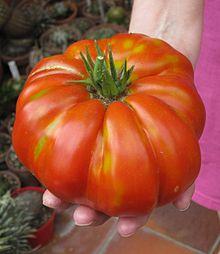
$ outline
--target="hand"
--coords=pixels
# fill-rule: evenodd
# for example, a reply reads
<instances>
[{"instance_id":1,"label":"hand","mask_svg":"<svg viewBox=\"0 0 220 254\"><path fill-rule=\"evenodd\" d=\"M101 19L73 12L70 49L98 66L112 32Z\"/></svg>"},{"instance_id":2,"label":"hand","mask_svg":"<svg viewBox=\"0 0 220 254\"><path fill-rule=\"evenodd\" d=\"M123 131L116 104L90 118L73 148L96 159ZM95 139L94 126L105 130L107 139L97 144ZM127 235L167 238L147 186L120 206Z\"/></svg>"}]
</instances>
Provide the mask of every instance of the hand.
<instances>
[{"instance_id":1,"label":"hand","mask_svg":"<svg viewBox=\"0 0 220 254\"><path fill-rule=\"evenodd\" d=\"M73 214L73 218L76 225L81 226L95 226L100 225L107 221L109 218L108 216L100 212L96 211L91 208L86 206L80 205L75 210ZM120 235L124 237L128 237L132 235L141 227L145 225L150 215L148 214L144 216L132 217L119 217L117 225L117 230ZM71 204L64 202L55 196L47 190L46 190L43 196L43 204L49 207L56 209L57 211L61 211L70 208ZM177 200L173 203L178 210L183 211L187 210L189 208L191 199L195 188L194 183L185 193L181 194Z\"/></svg>"}]
</instances>

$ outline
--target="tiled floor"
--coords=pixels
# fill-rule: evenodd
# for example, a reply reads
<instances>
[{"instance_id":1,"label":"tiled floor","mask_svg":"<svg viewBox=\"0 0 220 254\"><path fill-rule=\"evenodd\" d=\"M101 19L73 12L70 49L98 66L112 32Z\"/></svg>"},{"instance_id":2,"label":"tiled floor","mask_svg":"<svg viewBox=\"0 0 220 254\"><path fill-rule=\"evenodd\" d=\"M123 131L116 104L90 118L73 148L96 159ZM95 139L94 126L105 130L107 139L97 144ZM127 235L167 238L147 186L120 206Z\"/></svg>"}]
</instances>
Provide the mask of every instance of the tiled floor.
<instances>
[{"instance_id":1,"label":"tiled floor","mask_svg":"<svg viewBox=\"0 0 220 254\"><path fill-rule=\"evenodd\" d=\"M200 206L195 203L192 203L190 208L185 212L180 212L175 209L172 205L168 205L164 207L156 209L147 224L151 228L162 233L171 237L179 241L202 251L208 253L212 247L220 232L220 225L218 216L216 212L207 209Z\"/></svg>"},{"instance_id":2,"label":"tiled floor","mask_svg":"<svg viewBox=\"0 0 220 254\"><path fill-rule=\"evenodd\" d=\"M83 228L75 226L72 220L72 212L70 210L57 217L56 226L56 232L53 241L47 246L35 253L38 254L125 254L201 254L220 254L219 246L220 240L218 236L220 233L220 225L217 213L204 208L196 204L192 204L190 209L186 212L178 212L170 205L155 210L150 219L145 227L132 237L125 239L120 237L115 230L116 219L112 219L101 226L90 228L91 227Z\"/></svg>"}]
</instances>

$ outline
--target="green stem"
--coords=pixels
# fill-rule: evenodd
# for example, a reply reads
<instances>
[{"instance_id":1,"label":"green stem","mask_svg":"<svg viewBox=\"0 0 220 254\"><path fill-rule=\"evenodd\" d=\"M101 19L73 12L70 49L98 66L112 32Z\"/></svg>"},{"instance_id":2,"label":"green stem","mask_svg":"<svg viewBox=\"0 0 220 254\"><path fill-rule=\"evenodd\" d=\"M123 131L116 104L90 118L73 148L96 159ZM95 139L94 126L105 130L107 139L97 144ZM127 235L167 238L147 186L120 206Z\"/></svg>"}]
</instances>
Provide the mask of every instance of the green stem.
<instances>
[{"instance_id":1,"label":"green stem","mask_svg":"<svg viewBox=\"0 0 220 254\"><path fill-rule=\"evenodd\" d=\"M127 61L125 60L123 65L121 69L117 70L110 45L108 45L108 60L104 53L100 48L97 42L95 42L96 52L97 50L97 57L94 63L92 59L88 48L86 48L86 52L85 56L82 52L80 54L85 67L89 77L85 80L76 81L81 82L86 84L87 86L91 86L95 90L97 94L101 95L103 97L110 99L115 99L121 95L126 89L130 82L130 79L134 66L128 69L127 66Z\"/></svg>"}]
</instances>

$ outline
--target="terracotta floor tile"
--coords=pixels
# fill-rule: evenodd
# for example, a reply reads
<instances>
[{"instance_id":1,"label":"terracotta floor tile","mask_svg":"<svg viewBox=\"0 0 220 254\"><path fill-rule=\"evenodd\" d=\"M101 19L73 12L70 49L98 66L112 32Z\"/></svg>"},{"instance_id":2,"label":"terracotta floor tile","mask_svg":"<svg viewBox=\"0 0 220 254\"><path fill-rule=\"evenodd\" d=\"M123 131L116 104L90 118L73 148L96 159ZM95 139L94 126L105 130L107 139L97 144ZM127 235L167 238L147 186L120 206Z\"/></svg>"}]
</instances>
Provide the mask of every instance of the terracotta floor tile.
<instances>
[{"instance_id":1,"label":"terracotta floor tile","mask_svg":"<svg viewBox=\"0 0 220 254\"><path fill-rule=\"evenodd\" d=\"M147 224L151 228L162 233L167 235L181 242L189 245L206 253L208 253L212 247L220 233L220 225L217 213L202 207L192 202L190 209L185 212L180 212L175 209L172 205L167 205L167 206L156 209L153 213Z\"/></svg>"},{"instance_id":2,"label":"terracotta floor tile","mask_svg":"<svg viewBox=\"0 0 220 254\"><path fill-rule=\"evenodd\" d=\"M127 238L122 238L117 235L115 236L109 245L105 253L106 254L161 254L195 254L196 252L190 250L176 244L166 239L160 237L150 232L138 231L134 236Z\"/></svg>"},{"instance_id":3,"label":"terracotta floor tile","mask_svg":"<svg viewBox=\"0 0 220 254\"><path fill-rule=\"evenodd\" d=\"M36 252L38 254L89 254L93 252L105 238L108 232L112 226L114 222L113 220L107 221L104 225L96 227L79 227L74 225L72 218L72 214L71 209L63 214L58 217L56 223L56 232L53 241L47 246Z\"/></svg>"}]
</instances>

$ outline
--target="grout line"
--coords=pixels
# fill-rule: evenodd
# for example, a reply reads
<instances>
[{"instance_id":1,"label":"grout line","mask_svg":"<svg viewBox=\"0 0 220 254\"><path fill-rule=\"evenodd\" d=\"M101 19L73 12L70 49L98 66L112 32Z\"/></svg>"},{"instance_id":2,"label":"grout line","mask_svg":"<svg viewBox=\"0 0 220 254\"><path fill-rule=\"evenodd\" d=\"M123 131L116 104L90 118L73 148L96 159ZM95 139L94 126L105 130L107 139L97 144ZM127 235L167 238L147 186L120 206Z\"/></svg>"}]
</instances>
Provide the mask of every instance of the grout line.
<instances>
[{"instance_id":1,"label":"grout line","mask_svg":"<svg viewBox=\"0 0 220 254\"><path fill-rule=\"evenodd\" d=\"M175 243L175 244L185 248L189 250L193 251L197 254L208 254L195 248L181 242L172 238L172 237L165 235L157 231L154 231L153 229L146 227L145 227L141 229L143 230L143 231L147 233L151 233L155 235L170 241Z\"/></svg>"},{"instance_id":2,"label":"grout line","mask_svg":"<svg viewBox=\"0 0 220 254\"><path fill-rule=\"evenodd\" d=\"M103 254L105 253L108 246L116 234L116 228L115 230L116 221L111 227L109 230L109 231L105 237L98 246L92 253L93 254Z\"/></svg>"},{"instance_id":3,"label":"grout line","mask_svg":"<svg viewBox=\"0 0 220 254\"><path fill-rule=\"evenodd\" d=\"M211 248L209 252L209 254L213 254L216 249L216 248L218 245L219 243L220 245L220 234L215 241L215 242Z\"/></svg>"}]
</instances>

